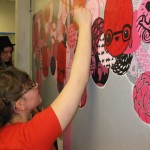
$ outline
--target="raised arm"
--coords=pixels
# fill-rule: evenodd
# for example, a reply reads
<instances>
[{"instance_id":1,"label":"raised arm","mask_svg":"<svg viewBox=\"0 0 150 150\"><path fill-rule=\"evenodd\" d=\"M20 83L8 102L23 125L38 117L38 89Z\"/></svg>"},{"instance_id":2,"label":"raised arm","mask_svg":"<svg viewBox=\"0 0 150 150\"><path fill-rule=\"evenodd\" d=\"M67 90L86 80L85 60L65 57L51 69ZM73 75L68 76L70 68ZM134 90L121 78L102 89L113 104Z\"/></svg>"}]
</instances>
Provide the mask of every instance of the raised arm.
<instances>
[{"instance_id":1,"label":"raised arm","mask_svg":"<svg viewBox=\"0 0 150 150\"><path fill-rule=\"evenodd\" d=\"M89 75L90 64L91 56L91 15L89 11L87 9L83 8L76 8L74 11L74 19L77 24L78 24L79 28L78 42L77 45L72 66L71 72L69 80L66 85L51 106L56 114L63 130L64 130L73 117L77 109L81 99L84 90L88 81Z\"/></svg>"}]
</instances>

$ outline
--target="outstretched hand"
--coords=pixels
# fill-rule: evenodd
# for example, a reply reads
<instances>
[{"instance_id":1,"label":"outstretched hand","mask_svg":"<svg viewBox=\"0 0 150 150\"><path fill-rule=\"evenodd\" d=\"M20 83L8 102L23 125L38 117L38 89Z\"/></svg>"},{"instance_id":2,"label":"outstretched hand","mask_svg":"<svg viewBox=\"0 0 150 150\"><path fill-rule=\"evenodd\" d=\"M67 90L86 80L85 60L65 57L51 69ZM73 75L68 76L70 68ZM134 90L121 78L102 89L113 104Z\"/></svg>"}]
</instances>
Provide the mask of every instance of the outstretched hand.
<instances>
[{"instance_id":1,"label":"outstretched hand","mask_svg":"<svg viewBox=\"0 0 150 150\"><path fill-rule=\"evenodd\" d=\"M64 130L73 117L77 109L82 96L88 81L89 77L89 73L91 58L91 16L90 11L84 8L76 7L74 9L74 13L73 15L74 21L78 26L79 27L78 38L76 49L76 51L74 57L70 74L69 80L59 95L56 99L51 105L60 123L62 130ZM73 90L76 89L76 91Z\"/></svg>"},{"instance_id":2,"label":"outstretched hand","mask_svg":"<svg viewBox=\"0 0 150 150\"><path fill-rule=\"evenodd\" d=\"M76 22L79 27L79 28L89 26L90 23L91 25L91 15L89 10L85 8L80 8L82 7L78 8L75 8L74 11L74 15L73 13L74 18L73 16L75 22Z\"/></svg>"}]
</instances>

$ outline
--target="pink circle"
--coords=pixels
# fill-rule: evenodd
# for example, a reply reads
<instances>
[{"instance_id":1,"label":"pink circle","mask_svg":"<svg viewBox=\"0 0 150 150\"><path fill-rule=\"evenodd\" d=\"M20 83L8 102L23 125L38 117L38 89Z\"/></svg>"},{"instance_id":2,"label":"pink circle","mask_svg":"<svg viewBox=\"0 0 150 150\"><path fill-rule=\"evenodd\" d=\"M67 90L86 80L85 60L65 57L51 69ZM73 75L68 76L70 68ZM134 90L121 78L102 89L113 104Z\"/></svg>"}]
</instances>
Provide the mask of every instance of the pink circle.
<instances>
[{"instance_id":1,"label":"pink circle","mask_svg":"<svg viewBox=\"0 0 150 150\"><path fill-rule=\"evenodd\" d=\"M150 122L150 72L146 72L142 74L137 80L133 90L133 95L134 107L136 112L142 121L144 121L144 122L149 124Z\"/></svg>"}]
</instances>

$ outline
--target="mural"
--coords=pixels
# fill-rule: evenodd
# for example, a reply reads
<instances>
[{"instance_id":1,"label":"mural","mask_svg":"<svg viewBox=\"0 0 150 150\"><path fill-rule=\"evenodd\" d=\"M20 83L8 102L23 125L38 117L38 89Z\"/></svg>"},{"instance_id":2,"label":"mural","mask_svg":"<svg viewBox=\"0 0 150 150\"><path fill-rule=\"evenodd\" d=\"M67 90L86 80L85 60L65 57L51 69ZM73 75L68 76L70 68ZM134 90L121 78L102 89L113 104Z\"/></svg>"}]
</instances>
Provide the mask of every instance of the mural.
<instances>
[{"instance_id":1,"label":"mural","mask_svg":"<svg viewBox=\"0 0 150 150\"><path fill-rule=\"evenodd\" d=\"M46 79L48 76L53 77L56 81L58 93L62 90L69 78L71 66L75 51L78 37L78 26L73 21L73 9L77 6L85 7L90 10L92 17L92 25L91 29L92 33L92 49L90 75L96 87L100 90L107 84L110 74L110 70L117 76L122 76L127 78L133 87L133 106L140 119L146 123L150 124L149 105L149 98L150 94L149 90L150 80L150 40L150 0L52 0L49 4L34 15L33 20L33 65L35 69L33 73L37 82L39 83L40 91L42 91L42 81ZM65 150L71 150L71 122L63 137ZM86 105L87 91L85 88L79 107L82 108Z\"/></svg>"}]
</instances>

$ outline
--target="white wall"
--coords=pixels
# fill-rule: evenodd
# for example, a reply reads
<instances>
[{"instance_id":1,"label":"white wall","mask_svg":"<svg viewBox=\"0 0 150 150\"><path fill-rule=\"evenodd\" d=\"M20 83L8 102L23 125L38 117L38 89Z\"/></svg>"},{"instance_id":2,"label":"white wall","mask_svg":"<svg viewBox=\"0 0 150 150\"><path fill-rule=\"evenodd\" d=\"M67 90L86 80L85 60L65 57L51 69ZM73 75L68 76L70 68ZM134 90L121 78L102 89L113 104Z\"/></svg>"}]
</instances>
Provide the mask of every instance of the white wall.
<instances>
[{"instance_id":1,"label":"white wall","mask_svg":"<svg viewBox=\"0 0 150 150\"><path fill-rule=\"evenodd\" d=\"M1 0L0 1L0 33L3 37L4 35L8 36L12 43L15 43L15 1ZM14 45L13 60L14 64L16 62L15 57L16 50Z\"/></svg>"},{"instance_id":2,"label":"white wall","mask_svg":"<svg viewBox=\"0 0 150 150\"><path fill-rule=\"evenodd\" d=\"M30 0L16 0L16 24L15 28L16 34L16 65L15 63L16 67L17 67L31 74L32 70L31 65L32 67L31 57L32 59L31 50L31 18L32 14L30 10Z\"/></svg>"},{"instance_id":3,"label":"white wall","mask_svg":"<svg viewBox=\"0 0 150 150\"><path fill-rule=\"evenodd\" d=\"M27 72L31 75L32 73L32 51L31 53L32 47L32 14L33 14L41 8L50 1L46 0L47 1L32 0L32 2L29 1L31 0L16 0L16 23L15 27L16 35L16 46L17 52L15 58L16 56L16 61L15 66L21 69L26 71Z\"/></svg>"},{"instance_id":4,"label":"white wall","mask_svg":"<svg viewBox=\"0 0 150 150\"><path fill-rule=\"evenodd\" d=\"M33 14L37 13L38 11L49 3L50 3L51 0L33 0L32 4L33 4L32 10L33 8Z\"/></svg>"},{"instance_id":5,"label":"white wall","mask_svg":"<svg viewBox=\"0 0 150 150\"><path fill-rule=\"evenodd\" d=\"M129 80L124 76L118 76L111 72L110 71L109 80L104 88L98 88L93 81L91 77L90 79L87 88L88 97L86 105L83 109L79 109L76 115L73 120L73 150L150 150L150 145L149 141L150 137L150 127L142 121L137 115L135 111L133 106L132 93L132 86Z\"/></svg>"},{"instance_id":6,"label":"white wall","mask_svg":"<svg viewBox=\"0 0 150 150\"><path fill-rule=\"evenodd\" d=\"M13 32L14 34L15 30L15 2L13 1L0 0L0 32Z\"/></svg>"},{"instance_id":7,"label":"white wall","mask_svg":"<svg viewBox=\"0 0 150 150\"><path fill-rule=\"evenodd\" d=\"M0 32L6 32L15 33L15 50L13 54L14 54L14 62L15 66L23 70L24 70L30 74L31 74L32 70L31 65L31 42L31 19L30 4L30 0L18 0L14 1L6 0L0 0Z\"/></svg>"}]
</instances>

